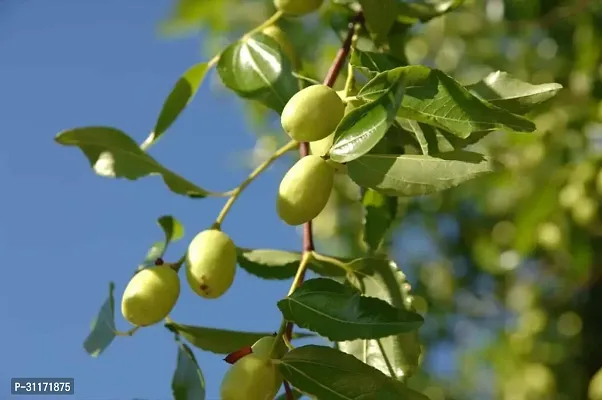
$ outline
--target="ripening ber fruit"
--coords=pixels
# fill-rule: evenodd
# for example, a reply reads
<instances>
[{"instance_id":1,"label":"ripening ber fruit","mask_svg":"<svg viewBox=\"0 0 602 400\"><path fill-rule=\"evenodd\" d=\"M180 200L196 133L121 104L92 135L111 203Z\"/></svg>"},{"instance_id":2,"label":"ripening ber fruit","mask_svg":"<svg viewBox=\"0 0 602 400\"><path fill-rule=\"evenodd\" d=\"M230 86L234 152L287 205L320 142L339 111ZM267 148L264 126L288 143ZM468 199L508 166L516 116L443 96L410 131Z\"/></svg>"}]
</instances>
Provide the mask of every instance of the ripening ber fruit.
<instances>
[{"instance_id":1,"label":"ripening ber fruit","mask_svg":"<svg viewBox=\"0 0 602 400\"><path fill-rule=\"evenodd\" d=\"M345 110L345 105L337 93L331 88L325 85L312 85L298 92L288 101L283 110L281 116L281 125L291 138L299 142L311 142L323 139L333 132L343 117Z\"/></svg>"},{"instance_id":2,"label":"ripening ber fruit","mask_svg":"<svg viewBox=\"0 0 602 400\"><path fill-rule=\"evenodd\" d=\"M309 155L300 159L285 175L280 184L277 199L277 213L284 222L290 225L300 225L313 219L324 209L330 196L334 181L334 169L321 157L314 155Z\"/></svg>"},{"instance_id":3,"label":"ripening ber fruit","mask_svg":"<svg viewBox=\"0 0 602 400\"><path fill-rule=\"evenodd\" d=\"M169 266L163 265L143 269L136 273L129 282L123 294L121 306L122 313L125 319L133 325L142 327L152 325L161 321L169 314L175 305L180 293L180 281L177 272Z\"/></svg>"},{"instance_id":4,"label":"ripening ber fruit","mask_svg":"<svg viewBox=\"0 0 602 400\"><path fill-rule=\"evenodd\" d=\"M264 359L277 358L281 358L288 350L283 340L278 337L278 343L275 352L274 357L271 357L271 350L275 339L277 339L276 336L265 336L260 339L252 345L252 353L259 357Z\"/></svg>"},{"instance_id":5,"label":"ripening ber fruit","mask_svg":"<svg viewBox=\"0 0 602 400\"><path fill-rule=\"evenodd\" d=\"M262 30L262 33L268 36L276 41L279 45L284 54L288 57L292 65L295 66L297 65L297 58L295 50L293 46L287 37L283 30L281 30L277 25L271 25Z\"/></svg>"},{"instance_id":6,"label":"ripening ber fruit","mask_svg":"<svg viewBox=\"0 0 602 400\"><path fill-rule=\"evenodd\" d=\"M279 10L287 14L298 16L304 15L310 13L319 9L323 2L323 0L274 0L274 4L277 10Z\"/></svg>"},{"instance_id":7,"label":"ripening ber fruit","mask_svg":"<svg viewBox=\"0 0 602 400\"><path fill-rule=\"evenodd\" d=\"M235 276L237 260L236 248L233 242L229 236L219 230L211 229L200 232L191 242L188 248L186 260L186 274L187 280L192 290L200 296L209 299L214 299L220 297L229 289L233 282Z\"/></svg>"},{"instance_id":8,"label":"ripening ber fruit","mask_svg":"<svg viewBox=\"0 0 602 400\"><path fill-rule=\"evenodd\" d=\"M282 383L282 378L275 364L270 360L263 358L251 353L239 359L228 371L223 378L220 391L222 400L273 400L275 397Z\"/></svg>"}]
</instances>

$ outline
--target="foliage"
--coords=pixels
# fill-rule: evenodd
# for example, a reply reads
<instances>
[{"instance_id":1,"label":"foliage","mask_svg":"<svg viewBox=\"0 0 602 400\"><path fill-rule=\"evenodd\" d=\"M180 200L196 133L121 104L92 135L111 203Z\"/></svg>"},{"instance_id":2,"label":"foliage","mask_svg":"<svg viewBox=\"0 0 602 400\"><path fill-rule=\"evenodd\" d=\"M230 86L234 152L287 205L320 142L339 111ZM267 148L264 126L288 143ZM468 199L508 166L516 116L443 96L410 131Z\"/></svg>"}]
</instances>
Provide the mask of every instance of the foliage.
<instances>
[{"instance_id":1,"label":"foliage","mask_svg":"<svg viewBox=\"0 0 602 400\"><path fill-rule=\"evenodd\" d=\"M62 145L79 147L99 176L133 180L158 174L173 193L194 198L221 196L229 199L210 229L218 229L241 192L274 161L299 147L302 158L308 154L308 143L289 142L253 171L241 185L227 193L210 192L172 172L146 153L148 148L163 136L194 96L209 69L215 67L224 89L244 99L251 126L261 130L277 119L294 94L320 80L339 91L347 109L333 132L333 144L322 157L341 164L329 202L305 232L302 252L236 247L237 266L262 279L293 279L290 292L276 301L284 319L277 332L291 351L273 360L285 381L283 398L361 399L482 398L523 399L558 398L599 398L599 375L587 386L602 364L596 340L602 333L598 300L602 299L599 268L602 258L599 201L602 191L598 137L602 126L602 6L586 1L511 0L482 2L457 0L327 0L317 12L306 16L291 16L274 9L272 1L175 0L173 11L161 25L162 33L174 34L209 27L208 49L216 46L219 35L228 35L232 42L207 61L190 67L176 83L164 104L151 135L140 145L118 128L86 127L62 131L55 140ZM224 355L233 364L250 351L250 346L270 332L238 332L178 323L166 318L165 327L175 334L178 361L172 384L175 399L205 398L205 384L201 369L186 342L202 350ZM91 355L99 355L117 335L133 335L138 327L124 333L115 329L113 285L84 346ZM182 223L166 215L159 220L166 239L154 245L140 268L163 264L162 255L169 242L183 237ZM334 347L294 345L294 324L332 341ZM453 369L442 374L431 358L451 343ZM290 44L262 32L277 24ZM427 248L404 242L395 239L418 238ZM177 270L185 264L186 255L168 265ZM320 277L304 281L307 268ZM279 143L289 139L284 132L276 132Z\"/></svg>"}]
</instances>

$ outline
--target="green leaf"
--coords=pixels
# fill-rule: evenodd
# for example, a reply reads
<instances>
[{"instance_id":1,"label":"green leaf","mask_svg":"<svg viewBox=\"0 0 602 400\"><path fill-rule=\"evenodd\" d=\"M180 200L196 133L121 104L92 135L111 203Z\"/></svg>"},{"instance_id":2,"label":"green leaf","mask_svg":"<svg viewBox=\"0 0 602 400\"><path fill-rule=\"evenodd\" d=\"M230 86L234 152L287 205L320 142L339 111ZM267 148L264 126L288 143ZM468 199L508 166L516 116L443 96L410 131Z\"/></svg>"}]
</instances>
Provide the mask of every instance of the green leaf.
<instances>
[{"instance_id":1,"label":"green leaf","mask_svg":"<svg viewBox=\"0 0 602 400\"><path fill-rule=\"evenodd\" d=\"M236 42L229 46L222 52L217 67L217 71L224 85L242 97L259 101L268 107L280 113L288 101L299 89L299 84L293 73L291 62L282 52L277 42L266 34L256 33L252 37Z\"/></svg>"},{"instance_id":2,"label":"green leaf","mask_svg":"<svg viewBox=\"0 0 602 400\"><path fill-rule=\"evenodd\" d=\"M409 397L417 393L407 389L402 383L383 374L376 369L362 362L350 355L329 347L314 345L306 345L292 350L276 363L284 379L303 391L320 399L341 400L357 399L366 400L384 400L427 399L424 397Z\"/></svg>"},{"instance_id":3,"label":"green leaf","mask_svg":"<svg viewBox=\"0 0 602 400\"><path fill-rule=\"evenodd\" d=\"M368 246L370 252L376 252L396 217L398 200L397 197L389 197L371 189L365 191L362 202L366 212L363 233L363 240Z\"/></svg>"},{"instance_id":4,"label":"green leaf","mask_svg":"<svg viewBox=\"0 0 602 400\"><path fill-rule=\"evenodd\" d=\"M204 400L206 395L205 380L202 372L191 349L184 343L178 342L178 348L177 365L172 380L172 392L175 400Z\"/></svg>"},{"instance_id":5,"label":"green leaf","mask_svg":"<svg viewBox=\"0 0 602 400\"><path fill-rule=\"evenodd\" d=\"M275 332L250 332L236 331L181 324L173 322L168 322L164 326L171 331L178 334L194 346L203 350L219 354L228 354L239 349L247 346L251 346L259 339L266 336L272 336ZM312 337L315 335L308 333L295 333L292 338L299 338Z\"/></svg>"},{"instance_id":6,"label":"green leaf","mask_svg":"<svg viewBox=\"0 0 602 400\"><path fill-rule=\"evenodd\" d=\"M124 178L130 180L135 180L152 175L161 175L165 184L174 193L194 198L203 198L209 196L219 196L219 194L206 191L167 169L138 147L135 141L123 132L111 127L92 126L66 130L59 133L55 139L57 143L67 146L77 146L84 154L97 174L104 177L117 178Z\"/></svg>"},{"instance_id":7,"label":"green leaf","mask_svg":"<svg viewBox=\"0 0 602 400\"><path fill-rule=\"evenodd\" d=\"M360 106L347 113L334 131L334 142L329 152L330 158L336 162L343 163L351 161L369 152L383 137L395 120L395 116L404 96L404 88L400 80L396 81L392 80L388 86L381 91L380 95L368 103Z\"/></svg>"},{"instance_id":8,"label":"green leaf","mask_svg":"<svg viewBox=\"0 0 602 400\"><path fill-rule=\"evenodd\" d=\"M155 261L159 258L162 258L170 243L181 239L184 234L184 226L175 218L172 216L166 215L158 218L157 222L164 232L165 240L154 243L148 252L143 262L140 266L139 269L146 267L150 267L155 265Z\"/></svg>"},{"instance_id":9,"label":"green leaf","mask_svg":"<svg viewBox=\"0 0 602 400\"><path fill-rule=\"evenodd\" d=\"M535 85L519 80L506 72L496 71L488 75L480 81L472 85L466 87L472 93L481 98L499 107L518 114L524 114L528 112L535 106L548 100L556 95L563 87L557 83L551 83Z\"/></svg>"},{"instance_id":10,"label":"green leaf","mask_svg":"<svg viewBox=\"0 0 602 400\"><path fill-rule=\"evenodd\" d=\"M295 274L299 266L301 259L301 253L278 250L266 249L250 249L238 248L238 264L248 272L264 279L273 279L282 280L291 279ZM338 276L345 276L345 271L335 265L329 263L313 260L309 264L308 268L320 275L333 277ZM349 260L342 260L341 261L346 262Z\"/></svg>"},{"instance_id":11,"label":"green leaf","mask_svg":"<svg viewBox=\"0 0 602 400\"><path fill-rule=\"evenodd\" d=\"M359 91L358 97L370 100L380 98L384 92L388 91L393 82L402 84L406 89L401 106L397 112L398 116L432 125L448 131L464 140L474 131L509 130L519 132L531 132L535 130L535 124L526 118L511 113L476 97L452 78L439 70L414 65L406 67L401 67L378 74Z\"/></svg>"},{"instance_id":12,"label":"green leaf","mask_svg":"<svg viewBox=\"0 0 602 400\"><path fill-rule=\"evenodd\" d=\"M425 195L445 190L493 171L493 167L489 158L478 153L459 150L453 152L443 153L436 156L414 155L367 155L347 164L349 177L355 182L362 187L373 189L390 196L408 197Z\"/></svg>"},{"instance_id":13,"label":"green leaf","mask_svg":"<svg viewBox=\"0 0 602 400\"><path fill-rule=\"evenodd\" d=\"M405 2L399 2L399 19L408 22L414 20L418 20L425 22L449 12L453 11L463 4L465 0L415 0L417 1Z\"/></svg>"},{"instance_id":14,"label":"green leaf","mask_svg":"<svg viewBox=\"0 0 602 400\"><path fill-rule=\"evenodd\" d=\"M91 324L91 330L84 342L83 346L87 353L93 357L99 356L112 342L116 336L116 330L114 316L114 290L115 286L113 282L109 282L109 295L101 307L96 317Z\"/></svg>"},{"instance_id":15,"label":"green leaf","mask_svg":"<svg viewBox=\"0 0 602 400\"><path fill-rule=\"evenodd\" d=\"M343 285L331 279L319 278L306 281L289 296L281 300L277 304L285 319L293 322L299 326L315 332L333 341L340 341L356 339L368 339L385 337L394 334L416 330L422 325L423 319L420 315L393 307L383 300L375 298L361 296L360 292L354 288Z\"/></svg>"},{"instance_id":16,"label":"green leaf","mask_svg":"<svg viewBox=\"0 0 602 400\"><path fill-rule=\"evenodd\" d=\"M389 54L369 51L362 51L354 48L350 57L350 63L354 69L360 72L365 76L372 79L376 74L402 66L402 62Z\"/></svg>"},{"instance_id":17,"label":"green leaf","mask_svg":"<svg viewBox=\"0 0 602 400\"><path fill-rule=\"evenodd\" d=\"M358 0L361 6L363 11L367 28L374 36L377 42L379 42L386 37L397 18L398 8L397 0Z\"/></svg>"},{"instance_id":18,"label":"green leaf","mask_svg":"<svg viewBox=\"0 0 602 400\"><path fill-rule=\"evenodd\" d=\"M337 343L337 347L342 351L353 355L363 362L379 370L385 374L391 376L391 372L383 355L383 351L396 379L409 377L417 370L421 351L418 330L378 339L346 341ZM392 261L387 264L372 264L370 268L355 272L350 282L360 290L364 295L379 298L398 308L414 311L412 305L413 298L410 293L411 288L403 272L399 270L396 264Z\"/></svg>"},{"instance_id":19,"label":"green leaf","mask_svg":"<svg viewBox=\"0 0 602 400\"><path fill-rule=\"evenodd\" d=\"M209 68L209 64L204 62L195 65L189 68L179 79L176 83L171 92L165 101L153 131L141 146L144 150L151 145L171 126L195 95L201 84Z\"/></svg>"}]
</instances>

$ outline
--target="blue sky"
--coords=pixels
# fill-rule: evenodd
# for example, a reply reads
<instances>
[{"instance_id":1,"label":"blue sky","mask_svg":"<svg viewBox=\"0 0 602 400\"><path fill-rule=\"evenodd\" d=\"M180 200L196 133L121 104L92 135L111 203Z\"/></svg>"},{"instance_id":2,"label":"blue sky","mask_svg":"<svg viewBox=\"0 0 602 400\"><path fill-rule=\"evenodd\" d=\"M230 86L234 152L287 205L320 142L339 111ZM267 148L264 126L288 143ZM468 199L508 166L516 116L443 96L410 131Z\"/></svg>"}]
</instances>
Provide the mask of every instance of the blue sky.
<instances>
[{"instance_id":1,"label":"blue sky","mask_svg":"<svg viewBox=\"0 0 602 400\"><path fill-rule=\"evenodd\" d=\"M123 130L141 142L153 126L164 99L176 79L188 66L203 60L200 38L161 40L156 36L156 24L169 8L170 1L1 0L0 5L0 117L3 141L0 147L0 178L4 188L0 210L0 250L4 263L0 289L2 300L3 339L0 343L1 398L6 398L10 376L68 376L76 379L76 399L170 399L170 381L175 364L176 348L171 335L161 325L143 330L131 338L119 338L97 360L88 356L81 347L90 323L106 295L109 280L115 280L117 301L133 271L151 244L163 235L154 221L161 215L170 213L185 223L186 238L169 249L167 259L177 259L195 233L210 226L225 200L221 199L191 200L168 192L158 177L133 182L96 177L78 149L57 146L52 139L61 129L89 125L110 125ZM237 154L254 146L256 137L247 128L241 113L241 102L234 96L214 95L207 79L195 100L181 118L151 152L159 161L208 190L226 190L235 187L249 172L232 161ZM286 293L288 282L268 282L254 279L241 269L230 292L218 300L206 301L192 294L183 280L181 299L172 314L174 321L215 327L276 331L281 318L274 302ZM272 199L287 164L281 163L267 172L246 191L225 222L224 229L240 246L298 249L301 241L296 231L278 220ZM221 378L227 367L220 355L196 351L208 384L208 398L216 398ZM117 309L117 324L122 330L128 327Z\"/></svg>"}]
</instances>

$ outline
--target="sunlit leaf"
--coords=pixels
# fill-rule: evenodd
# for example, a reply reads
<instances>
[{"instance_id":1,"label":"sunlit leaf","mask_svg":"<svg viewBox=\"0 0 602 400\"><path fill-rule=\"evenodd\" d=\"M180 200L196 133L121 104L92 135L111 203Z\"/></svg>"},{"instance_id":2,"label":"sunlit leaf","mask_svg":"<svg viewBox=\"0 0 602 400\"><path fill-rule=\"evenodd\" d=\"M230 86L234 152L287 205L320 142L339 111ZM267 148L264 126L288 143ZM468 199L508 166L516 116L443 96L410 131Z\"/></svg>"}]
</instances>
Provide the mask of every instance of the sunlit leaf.
<instances>
[{"instance_id":1,"label":"sunlit leaf","mask_svg":"<svg viewBox=\"0 0 602 400\"><path fill-rule=\"evenodd\" d=\"M373 189L390 196L420 196L448 189L493 171L493 167L489 158L477 153L465 151L455 151L434 156L416 155L376 155L368 154L347 164L349 177L360 186Z\"/></svg>"},{"instance_id":2,"label":"sunlit leaf","mask_svg":"<svg viewBox=\"0 0 602 400\"><path fill-rule=\"evenodd\" d=\"M153 144L175 121L195 95L201 84L209 68L209 63L199 63L189 68L178 80L164 103L153 131L141 146L144 149Z\"/></svg>"},{"instance_id":3,"label":"sunlit leaf","mask_svg":"<svg viewBox=\"0 0 602 400\"><path fill-rule=\"evenodd\" d=\"M251 346L259 339L266 336L272 336L275 332L247 332L188 325L172 322L168 322L164 326L171 331L178 334L194 346L203 350L219 354L228 354L246 346ZM299 338L312 337L314 334L304 333L295 333L292 339Z\"/></svg>"},{"instance_id":4,"label":"sunlit leaf","mask_svg":"<svg viewBox=\"0 0 602 400\"><path fill-rule=\"evenodd\" d=\"M280 113L288 101L299 89L299 84L293 73L292 65L287 56L283 54L279 45L273 38L261 33L256 33L251 37L240 40L227 47L221 54L217 67L217 71L224 85L242 97L258 101L270 108Z\"/></svg>"},{"instance_id":5,"label":"sunlit leaf","mask_svg":"<svg viewBox=\"0 0 602 400\"><path fill-rule=\"evenodd\" d=\"M398 11L400 20L407 22L415 20L419 20L424 22L452 11L462 5L465 0L414 0L412 1L402 1L398 2L399 7Z\"/></svg>"},{"instance_id":6,"label":"sunlit leaf","mask_svg":"<svg viewBox=\"0 0 602 400\"><path fill-rule=\"evenodd\" d=\"M295 349L286 354L278 363L279 370L285 379L301 390L320 399L345 400L353 399L372 400L401 400L405 399L420 400L427 400L427 398L416 392L409 390L402 383L383 374L376 369L362 362L350 355L329 347L313 345L306 345Z\"/></svg>"},{"instance_id":7,"label":"sunlit leaf","mask_svg":"<svg viewBox=\"0 0 602 400\"><path fill-rule=\"evenodd\" d=\"M191 349L184 343L178 342L178 352L176 368L172 380L172 392L175 400L204 400L206 395L205 390L205 380L203 374Z\"/></svg>"},{"instance_id":8,"label":"sunlit leaf","mask_svg":"<svg viewBox=\"0 0 602 400\"><path fill-rule=\"evenodd\" d=\"M374 36L377 41L384 39L396 20L398 11L398 0L359 0L364 16L367 28Z\"/></svg>"},{"instance_id":9,"label":"sunlit leaf","mask_svg":"<svg viewBox=\"0 0 602 400\"><path fill-rule=\"evenodd\" d=\"M383 87L379 95L374 97L371 102L360 106L347 113L337 127L334 133L334 142L329 152L330 157L333 161L342 163L351 161L369 152L383 137L394 121L404 95L404 88L400 81L391 80L389 87Z\"/></svg>"},{"instance_id":10,"label":"sunlit leaf","mask_svg":"<svg viewBox=\"0 0 602 400\"><path fill-rule=\"evenodd\" d=\"M167 186L172 192L194 198L200 198L218 194L209 192L188 181L164 167L150 156L140 149L136 142L123 132L117 129L109 127L92 127L73 128L59 133L55 139L57 143L67 146L74 146L79 147L89 161L91 166L99 176L114 178L124 178L130 180L134 180L153 175L160 175Z\"/></svg>"},{"instance_id":11,"label":"sunlit leaf","mask_svg":"<svg viewBox=\"0 0 602 400\"><path fill-rule=\"evenodd\" d=\"M401 106L396 114L401 117L432 125L448 131L461 138L465 139L473 132L499 129L520 132L531 132L535 130L535 124L527 119L509 112L480 99L472 94L452 78L439 70L416 65L405 67L401 67L378 74L360 90L357 96L369 100L379 99L389 89L392 83L401 83L406 89Z\"/></svg>"},{"instance_id":12,"label":"sunlit leaf","mask_svg":"<svg viewBox=\"0 0 602 400\"><path fill-rule=\"evenodd\" d=\"M403 332L407 332L418 329L423 324L423 318L415 313L393 307L385 301L375 298L361 296L359 291L351 287L343 285L331 279L319 278L306 281L289 296L281 300L277 304L285 319L292 322L301 327L315 332L333 341L339 341L357 339L380 338Z\"/></svg>"},{"instance_id":13,"label":"sunlit leaf","mask_svg":"<svg viewBox=\"0 0 602 400\"><path fill-rule=\"evenodd\" d=\"M141 268L154 266L157 259L162 258L170 243L181 239L184 234L184 226L173 216L166 215L158 218L157 222L164 232L165 240L154 243L147 253L145 258L140 267Z\"/></svg>"},{"instance_id":14,"label":"sunlit leaf","mask_svg":"<svg viewBox=\"0 0 602 400\"><path fill-rule=\"evenodd\" d=\"M475 84L465 87L479 97L497 106L505 109L513 113L522 114L529 112L533 107L548 100L553 97L562 89L562 85L555 83L550 83L535 85L519 80L506 72L498 71L491 73Z\"/></svg>"},{"instance_id":15,"label":"sunlit leaf","mask_svg":"<svg viewBox=\"0 0 602 400\"><path fill-rule=\"evenodd\" d=\"M84 350L93 357L96 357L102 353L112 342L116 336L116 330L114 318L114 290L115 286L113 282L110 282L109 287L109 293L108 297L101 307L96 317L91 324L91 330L84 342Z\"/></svg>"}]
</instances>

